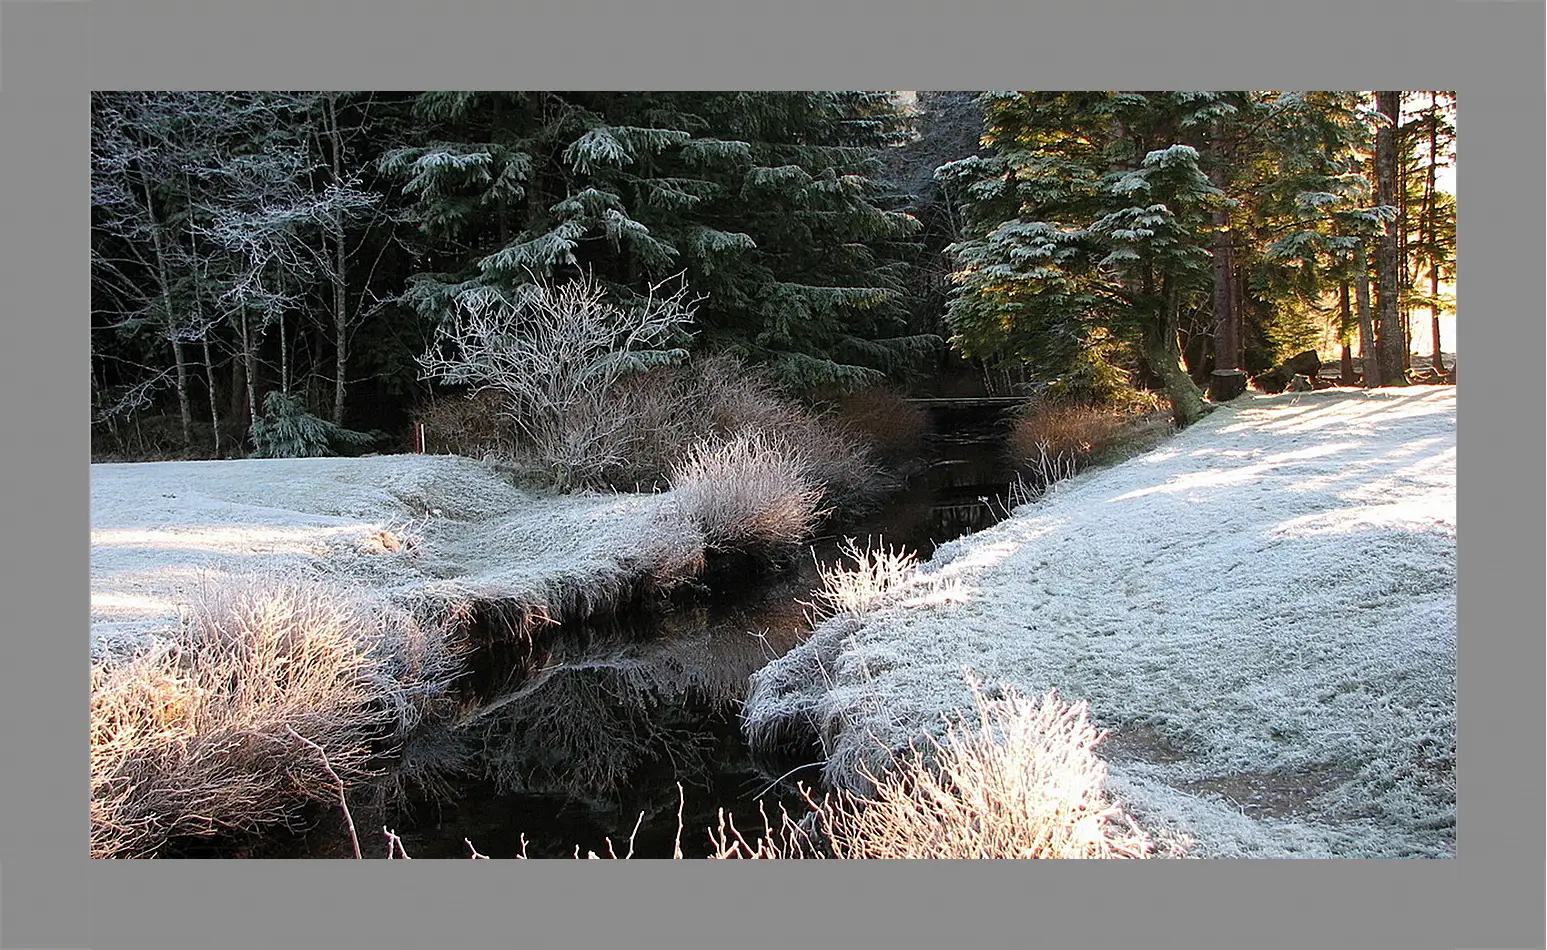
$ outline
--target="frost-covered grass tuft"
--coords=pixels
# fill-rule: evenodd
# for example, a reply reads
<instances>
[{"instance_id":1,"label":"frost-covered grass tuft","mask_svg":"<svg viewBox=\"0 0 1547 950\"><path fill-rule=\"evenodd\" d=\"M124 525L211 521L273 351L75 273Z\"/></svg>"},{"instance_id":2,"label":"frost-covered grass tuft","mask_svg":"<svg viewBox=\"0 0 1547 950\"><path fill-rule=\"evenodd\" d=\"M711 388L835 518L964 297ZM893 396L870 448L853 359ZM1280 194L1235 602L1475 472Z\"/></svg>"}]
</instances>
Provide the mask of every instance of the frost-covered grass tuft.
<instances>
[{"instance_id":1,"label":"frost-covered grass tuft","mask_svg":"<svg viewBox=\"0 0 1547 950\"><path fill-rule=\"evenodd\" d=\"M947 725L943 738L930 738L893 759L884 773L863 775L870 790L862 795L844 787L819 802L807 797L812 813L799 824L784 816L776 829L764 819L764 835L753 840L742 835L725 815L713 835L721 858L797 858L821 856L845 859L987 859L1148 858L1156 852L1149 836L1106 791L1107 768L1095 752L1104 735L1089 722L1086 703L1066 703L1052 691L1033 701L1011 687L983 689L976 680L967 680L974 706L971 716Z\"/></svg>"},{"instance_id":2,"label":"frost-covered grass tuft","mask_svg":"<svg viewBox=\"0 0 1547 950\"><path fill-rule=\"evenodd\" d=\"M842 615L861 616L877 603L884 595L908 581L917 571L918 563L916 555L904 550L885 547L861 548L852 537L840 544L839 553L853 566L839 564L817 566L822 586L813 592L816 601L811 605L819 619Z\"/></svg>"},{"instance_id":3,"label":"frost-covered grass tuft","mask_svg":"<svg viewBox=\"0 0 1547 950\"><path fill-rule=\"evenodd\" d=\"M102 656L91 667L91 853L94 858L148 856L175 837L254 832L288 820L305 800L336 801L341 792L372 776L372 744L399 738L442 699L457 664L445 637L401 613L372 614L341 596L313 587L281 583L251 583L216 589L196 605L182 629L128 657Z\"/></svg>"},{"instance_id":4,"label":"frost-covered grass tuft","mask_svg":"<svg viewBox=\"0 0 1547 950\"><path fill-rule=\"evenodd\" d=\"M881 777L867 776L875 791L864 797L841 791L824 809L823 827L835 853L846 858L1144 858L1154 850L1146 834L1105 791L1106 767L1095 751L1103 736L1089 721L1086 703L1067 704L1051 691L1035 701L1022 696L1012 687L985 692L975 680L970 684L977 720L949 725L944 737L917 748Z\"/></svg>"},{"instance_id":5,"label":"frost-covered grass tuft","mask_svg":"<svg viewBox=\"0 0 1547 950\"><path fill-rule=\"evenodd\" d=\"M821 489L809 473L807 462L797 450L780 440L756 432L739 434L722 443L702 441L673 471L672 490L679 512L699 527L711 548L722 550L773 551L793 547L808 537L820 517Z\"/></svg>"}]
</instances>

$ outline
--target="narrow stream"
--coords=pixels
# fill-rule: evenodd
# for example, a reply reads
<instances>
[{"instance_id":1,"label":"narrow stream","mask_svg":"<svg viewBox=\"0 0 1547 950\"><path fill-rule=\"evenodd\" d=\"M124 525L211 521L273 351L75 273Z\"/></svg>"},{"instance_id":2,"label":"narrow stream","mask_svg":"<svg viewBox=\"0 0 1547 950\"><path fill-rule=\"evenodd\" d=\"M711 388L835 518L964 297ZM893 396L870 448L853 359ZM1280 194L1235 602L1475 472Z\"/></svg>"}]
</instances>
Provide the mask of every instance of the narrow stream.
<instances>
[{"instance_id":1,"label":"narrow stream","mask_svg":"<svg viewBox=\"0 0 1547 950\"><path fill-rule=\"evenodd\" d=\"M817 563L834 564L843 538L904 548L928 559L935 546L998 521L1010 477L994 416L963 420L953 413L928 442L932 463L881 509L814 542L791 570L740 591L724 591L695 604L597 626L556 628L512 688L484 706L473 722L435 747L409 750L408 760L444 760L462 771L439 797L421 796L387 818L413 858L469 857L468 842L490 857L512 857L524 851L528 857L571 857L593 851L606 856L609 837L619 857L632 845L634 857L672 857L682 810L681 848L687 858L711 853L707 829L717 826L722 807L748 835L762 830L759 806L776 822L781 803L797 816L803 811L788 784L777 783L753 768L737 721L750 674L797 644L810 629L805 606L819 582ZM337 830L326 823L282 850L293 855L339 855ZM383 848L362 828L363 848Z\"/></svg>"}]
</instances>

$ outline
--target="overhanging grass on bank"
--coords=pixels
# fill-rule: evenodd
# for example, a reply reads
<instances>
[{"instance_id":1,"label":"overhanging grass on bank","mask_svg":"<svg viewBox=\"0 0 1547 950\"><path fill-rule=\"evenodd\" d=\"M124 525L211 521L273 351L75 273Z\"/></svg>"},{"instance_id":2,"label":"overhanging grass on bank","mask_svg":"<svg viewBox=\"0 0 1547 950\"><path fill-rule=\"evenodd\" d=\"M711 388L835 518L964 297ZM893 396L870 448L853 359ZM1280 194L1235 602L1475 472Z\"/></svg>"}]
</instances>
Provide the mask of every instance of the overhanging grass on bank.
<instances>
[{"instance_id":1,"label":"overhanging grass on bank","mask_svg":"<svg viewBox=\"0 0 1547 950\"><path fill-rule=\"evenodd\" d=\"M393 751L426 716L444 715L448 685L460 669L455 643L446 633L403 611L367 612L341 595L319 587L274 581L216 590L196 605L180 630L127 657L101 656L91 667L91 855L96 858L150 856L171 841L224 834L251 835L291 821L305 802L328 801L374 777L380 755Z\"/></svg>"},{"instance_id":2,"label":"overhanging grass on bank","mask_svg":"<svg viewBox=\"0 0 1547 950\"><path fill-rule=\"evenodd\" d=\"M603 617L695 578L703 568L707 539L678 509L670 494L545 496L516 488L486 464L450 457L400 456L96 466L93 471L93 855L152 854L173 838L243 833L291 821L302 802L330 801L339 782L352 788L377 781L365 754L389 757L405 741L409 753L387 779L440 788L439 772L462 765L457 751L412 728L413 717L432 714L451 726L466 716L443 704L464 696L471 634L482 648L519 650L539 627ZM455 691L439 673L426 679L414 657L438 652L460 679ZM338 779L332 776L302 738L324 750ZM278 575L288 579L277 594L259 580ZM761 538L759 550L797 539Z\"/></svg>"}]
</instances>

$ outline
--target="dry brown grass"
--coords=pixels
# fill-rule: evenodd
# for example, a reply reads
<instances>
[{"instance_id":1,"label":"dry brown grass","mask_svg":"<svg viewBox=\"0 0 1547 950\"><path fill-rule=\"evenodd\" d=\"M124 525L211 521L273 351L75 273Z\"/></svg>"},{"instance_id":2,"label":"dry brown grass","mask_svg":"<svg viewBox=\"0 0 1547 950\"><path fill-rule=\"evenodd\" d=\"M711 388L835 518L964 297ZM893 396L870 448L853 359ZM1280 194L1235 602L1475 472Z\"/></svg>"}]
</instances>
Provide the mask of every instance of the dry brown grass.
<instances>
[{"instance_id":1,"label":"dry brown grass","mask_svg":"<svg viewBox=\"0 0 1547 950\"><path fill-rule=\"evenodd\" d=\"M1053 456L1071 455L1082 460L1112 445L1125 424L1126 416L1114 409L1045 401L1020 417L1010 432L1010 452L1016 460L1037 460L1039 446L1045 445Z\"/></svg>"},{"instance_id":2,"label":"dry brown grass","mask_svg":"<svg viewBox=\"0 0 1547 950\"><path fill-rule=\"evenodd\" d=\"M516 452L510 400L502 394L492 390L484 390L465 395L434 398L418 408L414 414L413 423L424 425L425 434L425 451L431 454L452 454L482 459L487 456L510 457Z\"/></svg>"},{"instance_id":3,"label":"dry brown grass","mask_svg":"<svg viewBox=\"0 0 1547 950\"><path fill-rule=\"evenodd\" d=\"M1082 469L1088 461L1099 457L1117 443L1130 418L1119 410L1072 403L1045 402L1032 407L1015 421L1007 441L1007 451L1018 470L1030 475L1039 475L1050 466L1071 466Z\"/></svg>"},{"instance_id":4,"label":"dry brown grass","mask_svg":"<svg viewBox=\"0 0 1547 950\"><path fill-rule=\"evenodd\" d=\"M269 825L288 824L304 801L336 801L341 791L373 776L373 745L394 743L442 698L455 662L443 640L405 614L369 612L321 589L297 584L256 583L207 594L178 633L125 658L100 657L91 667L91 853L93 857L148 857L174 838L255 832Z\"/></svg>"},{"instance_id":5,"label":"dry brown grass","mask_svg":"<svg viewBox=\"0 0 1547 950\"><path fill-rule=\"evenodd\" d=\"M672 486L680 512L702 531L709 546L716 550L771 551L793 547L808 537L823 513L817 509L824 491L810 474L807 460L789 444L756 432L738 434L725 442L703 441L673 471Z\"/></svg>"},{"instance_id":6,"label":"dry brown grass","mask_svg":"<svg viewBox=\"0 0 1547 950\"><path fill-rule=\"evenodd\" d=\"M837 430L864 444L879 461L892 468L904 468L922 458L924 454L924 441L930 427L928 412L906 400L902 393L887 387L873 387L847 395L839 402L832 415L832 421Z\"/></svg>"},{"instance_id":7,"label":"dry brown grass","mask_svg":"<svg viewBox=\"0 0 1547 950\"><path fill-rule=\"evenodd\" d=\"M704 441L727 442L743 435L757 435L798 447L808 475L823 487L826 500L842 508L858 502L874 490L879 473L869 450L847 430L811 414L750 368L727 356L704 356L687 365L659 367L620 382L610 397L606 413L630 420L614 442L603 447L612 461L605 474L605 485L621 490L660 488L668 482L674 467Z\"/></svg>"}]
</instances>

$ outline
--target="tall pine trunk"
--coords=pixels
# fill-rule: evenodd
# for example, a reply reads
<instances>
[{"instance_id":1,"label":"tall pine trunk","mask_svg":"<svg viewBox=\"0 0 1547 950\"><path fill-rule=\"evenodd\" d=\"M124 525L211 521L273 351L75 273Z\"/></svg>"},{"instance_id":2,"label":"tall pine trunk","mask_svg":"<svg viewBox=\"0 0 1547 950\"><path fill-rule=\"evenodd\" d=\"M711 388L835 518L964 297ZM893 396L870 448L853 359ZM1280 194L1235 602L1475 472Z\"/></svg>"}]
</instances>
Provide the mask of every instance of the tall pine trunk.
<instances>
[{"instance_id":1,"label":"tall pine trunk","mask_svg":"<svg viewBox=\"0 0 1547 950\"><path fill-rule=\"evenodd\" d=\"M1209 393L1217 401L1233 398L1244 391L1246 380L1241 368L1240 315L1233 244L1234 236L1231 230L1229 209L1223 207L1213 213L1212 261L1214 325L1214 366ZM1228 194L1231 150L1223 131L1223 124L1217 120L1212 125L1210 143L1212 152L1209 176L1215 187Z\"/></svg>"},{"instance_id":2,"label":"tall pine trunk","mask_svg":"<svg viewBox=\"0 0 1547 950\"><path fill-rule=\"evenodd\" d=\"M1404 366L1405 334L1402 325L1399 298L1400 274L1400 241L1398 220L1388 220L1379 238L1377 249L1377 300L1380 326L1377 344L1383 385L1404 385L1406 381ZM1377 203L1395 208L1400 203L1397 189L1398 125L1400 121L1401 92L1383 91L1376 93L1378 111L1385 117L1376 134Z\"/></svg>"},{"instance_id":3,"label":"tall pine trunk","mask_svg":"<svg viewBox=\"0 0 1547 950\"><path fill-rule=\"evenodd\" d=\"M1362 359L1364 383L1365 387L1377 387L1381 385L1382 373L1371 305L1369 270L1364 239L1360 238L1355 248L1355 289L1360 331L1360 350Z\"/></svg>"},{"instance_id":4,"label":"tall pine trunk","mask_svg":"<svg viewBox=\"0 0 1547 950\"><path fill-rule=\"evenodd\" d=\"M1440 313L1438 300L1439 294L1439 243L1436 218L1437 197L1438 123L1438 101L1436 92L1431 92L1431 106L1429 118L1429 159L1425 195L1426 203L1425 212L1428 247L1428 261L1431 293L1430 300L1432 343L1432 367L1443 374L1444 366L1441 348Z\"/></svg>"},{"instance_id":5,"label":"tall pine trunk","mask_svg":"<svg viewBox=\"0 0 1547 950\"><path fill-rule=\"evenodd\" d=\"M1173 418L1179 428L1189 426L1212 410L1204 401L1201 392L1183 367L1179 337L1179 316L1176 295L1168 278L1162 280L1160 313L1150 319L1144 338L1143 356L1150 373L1160 381L1172 408Z\"/></svg>"}]
</instances>

